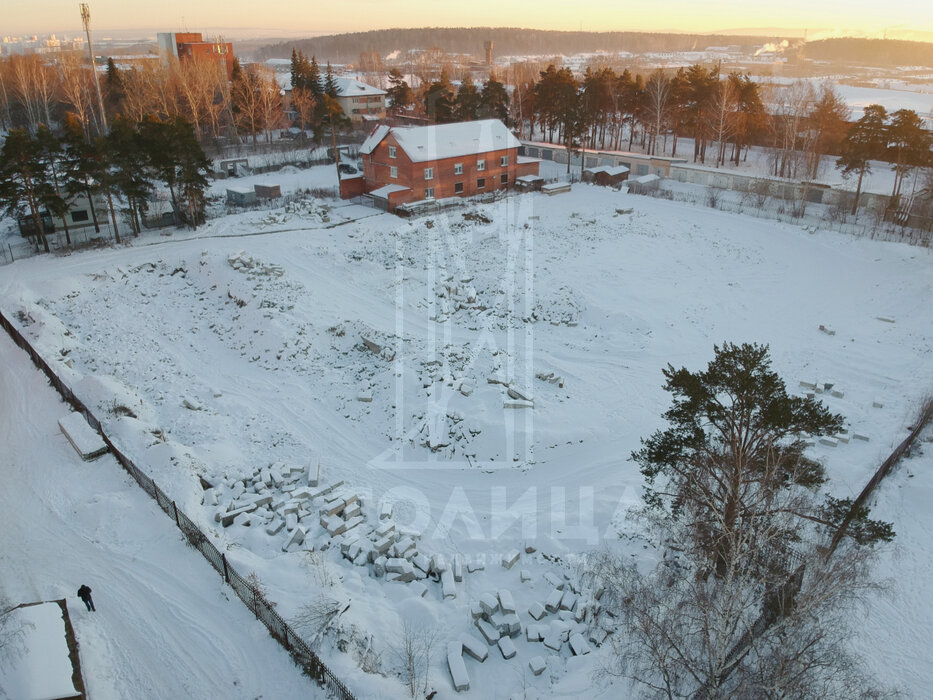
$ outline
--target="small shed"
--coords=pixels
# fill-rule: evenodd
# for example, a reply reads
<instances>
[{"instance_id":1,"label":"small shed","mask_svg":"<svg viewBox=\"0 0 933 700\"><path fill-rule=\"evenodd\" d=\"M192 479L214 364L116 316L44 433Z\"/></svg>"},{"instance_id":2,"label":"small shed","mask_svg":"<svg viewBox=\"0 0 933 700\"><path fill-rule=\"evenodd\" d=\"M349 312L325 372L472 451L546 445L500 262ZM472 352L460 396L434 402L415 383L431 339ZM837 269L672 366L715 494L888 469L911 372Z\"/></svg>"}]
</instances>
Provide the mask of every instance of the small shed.
<instances>
[{"instance_id":1,"label":"small shed","mask_svg":"<svg viewBox=\"0 0 933 700\"><path fill-rule=\"evenodd\" d=\"M258 199L274 199L282 197L280 185L267 183L265 184L255 184L254 187L255 194Z\"/></svg>"},{"instance_id":2,"label":"small shed","mask_svg":"<svg viewBox=\"0 0 933 700\"><path fill-rule=\"evenodd\" d=\"M217 168L217 172L222 173L228 177L234 177L248 174L249 170L249 162L247 158L233 158L219 161Z\"/></svg>"},{"instance_id":3,"label":"small shed","mask_svg":"<svg viewBox=\"0 0 933 700\"><path fill-rule=\"evenodd\" d=\"M629 167L621 166L602 166L587 168L583 170L583 181L595 183L597 185L610 187L617 186L626 180L629 175Z\"/></svg>"},{"instance_id":4,"label":"small shed","mask_svg":"<svg viewBox=\"0 0 933 700\"><path fill-rule=\"evenodd\" d=\"M255 189L246 187L228 187L226 191L227 201L227 206L248 206L257 203L257 197Z\"/></svg>"},{"instance_id":5,"label":"small shed","mask_svg":"<svg viewBox=\"0 0 933 700\"><path fill-rule=\"evenodd\" d=\"M638 177L629 182L629 192L633 194L643 194L659 190L661 178L654 174L649 174Z\"/></svg>"},{"instance_id":6,"label":"small shed","mask_svg":"<svg viewBox=\"0 0 933 700\"><path fill-rule=\"evenodd\" d=\"M394 212L395 208L410 196L411 192L410 188L399 185L389 184L366 193L366 196L371 198L375 206L382 209L390 212Z\"/></svg>"},{"instance_id":7,"label":"small shed","mask_svg":"<svg viewBox=\"0 0 933 700\"><path fill-rule=\"evenodd\" d=\"M545 182L542 177L535 175L525 175L515 178L515 188L520 191L540 191Z\"/></svg>"},{"instance_id":8,"label":"small shed","mask_svg":"<svg viewBox=\"0 0 933 700\"><path fill-rule=\"evenodd\" d=\"M571 184L568 182L554 182L542 186L541 191L545 194L551 196L571 191Z\"/></svg>"}]
</instances>

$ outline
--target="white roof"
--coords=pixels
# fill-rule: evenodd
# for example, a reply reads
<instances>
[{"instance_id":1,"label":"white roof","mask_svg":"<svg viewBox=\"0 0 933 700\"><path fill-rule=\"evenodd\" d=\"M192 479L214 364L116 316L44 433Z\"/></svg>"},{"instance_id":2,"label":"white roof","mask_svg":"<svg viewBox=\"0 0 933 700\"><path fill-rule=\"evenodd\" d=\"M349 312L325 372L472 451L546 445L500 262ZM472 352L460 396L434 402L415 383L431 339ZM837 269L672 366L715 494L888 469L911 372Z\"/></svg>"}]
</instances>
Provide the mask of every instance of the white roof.
<instances>
[{"instance_id":1,"label":"white roof","mask_svg":"<svg viewBox=\"0 0 933 700\"><path fill-rule=\"evenodd\" d=\"M628 167L622 166L617 166L613 167L607 166L597 166L599 167L585 168L586 171L594 174L602 172L610 176L613 176L630 172Z\"/></svg>"},{"instance_id":2,"label":"white roof","mask_svg":"<svg viewBox=\"0 0 933 700\"><path fill-rule=\"evenodd\" d=\"M541 176L531 175L524 175L516 178L516 182L529 183L533 183L544 180Z\"/></svg>"},{"instance_id":3,"label":"white roof","mask_svg":"<svg viewBox=\"0 0 933 700\"><path fill-rule=\"evenodd\" d=\"M417 127L378 127L366 140L360 150L361 153L371 153L390 131L399 145L413 162L422 162L461 156L473 156L497 150L519 147L520 143L501 121L494 119Z\"/></svg>"},{"instance_id":4,"label":"white roof","mask_svg":"<svg viewBox=\"0 0 933 700\"><path fill-rule=\"evenodd\" d=\"M409 188L399 185L389 184L368 193L368 194L375 197L383 199L388 199L389 195L396 192L405 191L409 190Z\"/></svg>"},{"instance_id":5,"label":"white roof","mask_svg":"<svg viewBox=\"0 0 933 700\"><path fill-rule=\"evenodd\" d=\"M371 96L386 95L386 91L374 87L352 78L340 77L334 77L334 82L336 86L338 95L342 97L362 96L366 95Z\"/></svg>"},{"instance_id":6,"label":"white roof","mask_svg":"<svg viewBox=\"0 0 933 700\"><path fill-rule=\"evenodd\" d=\"M379 125L372 131L361 146L359 152L363 154L370 154L382 140L390 131L390 127L383 125Z\"/></svg>"},{"instance_id":7,"label":"white roof","mask_svg":"<svg viewBox=\"0 0 933 700\"><path fill-rule=\"evenodd\" d=\"M255 189L251 187L233 186L228 186L226 189L228 193L245 194L253 194Z\"/></svg>"},{"instance_id":8,"label":"white roof","mask_svg":"<svg viewBox=\"0 0 933 700\"><path fill-rule=\"evenodd\" d=\"M655 174L649 174L637 178L635 182L642 184L647 184L658 180L661 178Z\"/></svg>"}]
</instances>

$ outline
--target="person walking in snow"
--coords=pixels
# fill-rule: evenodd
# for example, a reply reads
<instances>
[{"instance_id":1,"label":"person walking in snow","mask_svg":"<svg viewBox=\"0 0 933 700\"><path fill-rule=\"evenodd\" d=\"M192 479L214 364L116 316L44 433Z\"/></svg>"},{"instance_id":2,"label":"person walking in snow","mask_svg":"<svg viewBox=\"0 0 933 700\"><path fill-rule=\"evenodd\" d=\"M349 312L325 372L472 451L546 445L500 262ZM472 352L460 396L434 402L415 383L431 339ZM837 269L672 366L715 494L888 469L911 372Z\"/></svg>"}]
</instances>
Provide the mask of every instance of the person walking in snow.
<instances>
[{"instance_id":1,"label":"person walking in snow","mask_svg":"<svg viewBox=\"0 0 933 700\"><path fill-rule=\"evenodd\" d=\"M83 584L78 590L77 595L85 604L88 611L96 611L91 595L92 591L91 588Z\"/></svg>"}]
</instances>

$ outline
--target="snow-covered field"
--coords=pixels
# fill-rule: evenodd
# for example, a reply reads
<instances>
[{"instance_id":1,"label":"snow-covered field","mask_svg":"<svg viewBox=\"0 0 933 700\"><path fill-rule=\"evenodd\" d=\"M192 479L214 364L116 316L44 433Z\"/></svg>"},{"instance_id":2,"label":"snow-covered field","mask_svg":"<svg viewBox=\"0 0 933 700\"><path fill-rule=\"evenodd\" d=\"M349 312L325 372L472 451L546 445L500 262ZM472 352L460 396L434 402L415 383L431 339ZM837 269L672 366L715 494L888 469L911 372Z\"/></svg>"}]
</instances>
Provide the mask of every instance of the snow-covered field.
<instances>
[{"instance_id":1,"label":"snow-covered field","mask_svg":"<svg viewBox=\"0 0 933 700\"><path fill-rule=\"evenodd\" d=\"M321 643L324 654L360 697L402 697L394 651L404 619L440 630L428 683L444 698L454 695L444 653L447 641L480 635L469 610L486 593L509 590L522 628L509 661L493 645L484 664L465 656L473 697L506 697L525 688L547 696L578 697L589 687L602 650L576 657L565 642L552 651L525 631L595 637L592 602L574 577L580 555L604 542L632 535L623 512L639 498L641 477L628 456L659 423L669 399L660 387L665 364L701 368L722 341L770 343L774 365L796 392L800 381L832 383L840 394L822 397L864 440L813 448L827 462L835 496L854 495L903 434L919 401L933 387L933 260L929 250L848 237L576 185L572 193L549 198L537 193L407 221L357 206L315 201L286 212L250 212L213 221L195 236L142 238L125 248L26 260L0 269L0 303L104 421L107 431L214 539L241 571L256 571L287 620L323 595L347 608ZM899 542L885 557L885 573L895 577L891 597L873 603L856 646L873 652L870 669L887 683L902 683L919 696L933 683L928 644L931 556L923 538L933 527L922 497L932 486L916 462L883 485L878 516L893 519ZM395 583L366 557L388 522L395 525L389 552L407 548L415 583ZM528 612L567 580L580 595L575 611L551 612L537 623ZM464 569L461 581L443 573L438 584L419 570L433 557ZM333 539L318 511L337 507L354 529ZM223 525L214 517L268 495L270 500ZM333 169L293 173L298 189L333 176ZM321 462L321 488L345 482L324 497L305 484ZM109 458L81 469L125 479ZM26 400L3 394L5 416L23 415ZM527 662L540 654L548 670L534 677ZM128 545L152 538L134 530L121 534ZM594 696L619 697L620 687L599 686ZM509 570L499 563L516 549L521 559ZM220 590L214 579L200 593ZM300 527L305 540L289 545ZM198 476L214 485L204 493Z\"/></svg>"}]
</instances>

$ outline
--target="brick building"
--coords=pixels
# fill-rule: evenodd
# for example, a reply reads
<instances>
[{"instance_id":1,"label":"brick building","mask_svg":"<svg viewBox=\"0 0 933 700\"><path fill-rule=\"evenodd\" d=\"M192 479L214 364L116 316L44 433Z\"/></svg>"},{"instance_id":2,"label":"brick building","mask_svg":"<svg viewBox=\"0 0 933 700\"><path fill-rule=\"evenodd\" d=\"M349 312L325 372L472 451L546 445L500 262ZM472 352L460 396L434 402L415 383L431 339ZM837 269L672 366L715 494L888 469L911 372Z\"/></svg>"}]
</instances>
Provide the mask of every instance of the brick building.
<instances>
[{"instance_id":1,"label":"brick building","mask_svg":"<svg viewBox=\"0 0 933 700\"><path fill-rule=\"evenodd\" d=\"M520 143L500 120L490 119L476 121L418 127L376 126L359 150L363 163L363 177L355 184L361 191L353 193L349 184L342 188L346 197L361 193L370 194L391 211L400 204L442 198L468 196L495 191L513 186L517 177L538 174L538 159L519 156Z\"/></svg>"},{"instance_id":2,"label":"brick building","mask_svg":"<svg viewBox=\"0 0 933 700\"><path fill-rule=\"evenodd\" d=\"M369 85L353 78L341 77L335 77L334 81L337 89L337 100L347 117L353 122L385 120L386 115L386 91Z\"/></svg>"},{"instance_id":3,"label":"brick building","mask_svg":"<svg viewBox=\"0 0 933 700\"><path fill-rule=\"evenodd\" d=\"M232 76L234 56L232 44L219 41L204 41L201 33L188 32L180 33L169 33L161 32L157 35L160 54L165 64L173 57L179 60L186 60L196 57L203 57L215 59L224 66L228 81Z\"/></svg>"}]
</instances>

